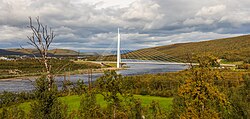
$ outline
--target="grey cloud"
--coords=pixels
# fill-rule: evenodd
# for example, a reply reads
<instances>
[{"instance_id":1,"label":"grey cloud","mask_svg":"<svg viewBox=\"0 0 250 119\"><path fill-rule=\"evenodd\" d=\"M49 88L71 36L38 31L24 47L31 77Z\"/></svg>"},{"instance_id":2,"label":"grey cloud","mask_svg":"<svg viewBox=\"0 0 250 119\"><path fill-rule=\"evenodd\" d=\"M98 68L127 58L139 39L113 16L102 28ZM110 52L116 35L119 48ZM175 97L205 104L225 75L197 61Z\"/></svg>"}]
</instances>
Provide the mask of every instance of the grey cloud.
<instances>
[{"instance_id":1,"label":"grey cloud","mask_svg":"<svg viewBox=\"0 0 250 119\"><path fill-rule=\"evenodd\" d=\"M250 30L250 1L248 0L211 0L207 1L189 0L135 0L129 5L125 7L114 6L110 7L99 7L100 3L93 4L83 3L76 0L6 0L0 0L0 39L1 43L0 48L19 47L20 44L26 46L27 38L25 37L31 34L30 30L27 28L29 16L35 17L40 16L41 22L53 28L57 36L56 36L54 44L52 47L76 49L81 50L91 49L96 50L103 50L105 47L111 49L116 47L117 27L121 28L123 47L135 49L184 42L197 41L248 34Z\"/></svg>"}]
</instances>

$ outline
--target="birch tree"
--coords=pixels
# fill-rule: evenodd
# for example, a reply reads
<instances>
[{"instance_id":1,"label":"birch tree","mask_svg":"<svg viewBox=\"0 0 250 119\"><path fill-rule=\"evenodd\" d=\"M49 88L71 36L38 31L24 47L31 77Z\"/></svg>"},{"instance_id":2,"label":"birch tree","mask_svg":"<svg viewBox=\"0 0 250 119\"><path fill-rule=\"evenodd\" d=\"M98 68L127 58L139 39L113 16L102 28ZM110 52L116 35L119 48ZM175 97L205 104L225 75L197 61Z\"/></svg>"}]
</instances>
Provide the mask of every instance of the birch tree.
<instances>
[{"instance_id":1,"label":"birch tree","mask_svg":"<svg viewBox=\"0 0 250 119\"><path fill-rule=\"evenodd\" d=\"M34 25L31 17L29 17L29 26L28 26L32 31L32 35L26 37L30 40L29 41L28 43L34 47L38 51L41 56L42 57L38 60L45 65L44 66L47 78L48 78L49 85L49 89L51 88L53 80L51 79L53 78L51 72L51 66L48 62L48 52L49 48L55 37L55 36L54 32L50 26L49 29L47 25L43 25L40 21L39 17L36 17L36 24Z\"/></svg>"}]
</instances>

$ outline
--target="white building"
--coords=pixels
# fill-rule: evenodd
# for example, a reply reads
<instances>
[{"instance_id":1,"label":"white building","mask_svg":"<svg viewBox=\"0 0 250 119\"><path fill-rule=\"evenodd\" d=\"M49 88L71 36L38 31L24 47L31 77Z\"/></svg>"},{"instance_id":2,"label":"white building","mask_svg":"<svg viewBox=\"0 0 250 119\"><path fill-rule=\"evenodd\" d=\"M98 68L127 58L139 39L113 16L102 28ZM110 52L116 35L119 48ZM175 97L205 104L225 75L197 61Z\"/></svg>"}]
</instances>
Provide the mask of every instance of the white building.
<instances>
[{"instance_id":1,"label":"white building","mask_svg":"<svg viewBox=\"0 0 250 119\"><path fill-rule=\"evenodd\" d=\"M0 60L8 60L8 58L4 57L0 57Z\"/></svg>"}]
</instances>

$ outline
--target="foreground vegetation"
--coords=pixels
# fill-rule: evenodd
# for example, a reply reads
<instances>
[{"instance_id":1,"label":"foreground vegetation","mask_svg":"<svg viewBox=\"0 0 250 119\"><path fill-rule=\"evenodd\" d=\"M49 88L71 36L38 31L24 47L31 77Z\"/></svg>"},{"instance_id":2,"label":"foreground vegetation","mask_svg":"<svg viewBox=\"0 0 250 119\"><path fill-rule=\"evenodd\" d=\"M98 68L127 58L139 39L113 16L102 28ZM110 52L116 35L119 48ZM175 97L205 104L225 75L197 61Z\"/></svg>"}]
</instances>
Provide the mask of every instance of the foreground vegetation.
<instances>
[{"instance_id":1,"label":"foreground vegetation","mask_svg":"<svg viewBox=\"0 0 250 119\"><path fill-rule=\"evenodd\" d=\"M122 77L114 72L106 72L104 76L100 77L93 85L86 85L79 81L76 85L68 83L64 86L63 90L59 92L53 89L49 91L46 87L46 78L44 79L37 80L37 89L34 94L27 95L23 94L18 96L15 94L11 95L7 93L1 96L2 104L6 101L6 105L2 105L2 109L0 112L0 116L8 118L6 117L16 116L22 118L34 118L43 115L45 116L40 118L124 118L183 118L192 117L204 119L209 118L230 118L235 119L239 118L248 119L250 112L249 97L250 91L250 76L248 72L236 72L229 70L214 69L208 64L204 63L204 66L196 67L192 70L188 70L179 72L159 74L154 75L150 74L139 76ZM24 101L21 101L17 104L12 102L20 100L22 96ZM161 96L163 97L155 97L152 95ZM49 113L47 117L44 113ZM132 95L130 94L141 94L139 95ZM18 108L15 107L19 104Z\"/></svg>"},{"instance_id":2,"label":"foreground vegetation","mask_svg":"<svg viewBox=\"0 0 250 119\"><path fill-rule=\"evenodd\" d=\"M143 115L151 118L156 115L165 117L167 116L165 111L170 110L171 98L166 98L147 96L136 95L134 96L127 92L121 83L122 78L114 72L107 72L104 76L99 79L95 85L95 87L88 87L85 85L78 85L75 93L79 93L80 96L70 96L62 97L58 98L59 95L68 95L70 90L75 90L73 89L65 89L61 92L58 92L55 86L50 90L47 88L48 80L44 79L44 77L37 80L36 87L37 90L34 92L34 96L29 102L21 103L17 108L17 104L12 101L17 100L24 95L19 97L11 96L8 92L1 96L1 104L2 108L0 112L0 118L10 118L14 117L21 118L36 118L40 117L41 119L50 118L108 118L124 118L124 116L127 118L141 117L143 113Z\"/></svg>"},{"instance_id":3,"label":"foreground vegetation","mask_svg":"<svg viewBox=\"0 0 250 119\"><path fill-rule=\"evenodd\" d=\"M180 111L179 107L177 107L182 105L176 91L180 90L179 91L188 89L190 88L177 89L173 88L173 96L166 95L169 97L174 97L173 103L171 98L161 97L147 96L151 93L147 91L142 91L143 88L139 87L135 89L128 90L128 88L118 88L127 90L120 91L133 92L136 90L140 90L146 95L139 95L129 96L130 93L125 93L126 95L121 94L117 92L112 95L106 95L106 91L110 93L114 90L118 89L114 87L112 88L105 91L105 87L110 87L110 86L118 83L111 80L109 83L105 83L106 86L100 89L97 83L96 88L92 87L92 91L89 92L89 86L79 84L73 88L64 89L60 92L56 93L56 95L64 97L59 97L58 100L60 105L65 105L60 108L69 113L63 118L70 118L77 117L82 118L91 116L92 115L84 116L78 115L84 113L80 112L81 108L86 107L87 108L83 110L95 109L102 111L108 110L109 105L113 105L117 97L119 99L118 104L124 104L125 99L129 99L129 102L136 104L138 103L142 106L136 107L142 109L143 115L156 115L152 113L144 110L150 109L151 111L155 110L159 118L172 118L173 114L186 111ZM230 79L231 84L227 82L228 86L224 85L219 85L217 86L220 92L226 97L220 98L224 100L230 105L227 110L231 113L226 113L222 114L221 112L214 118L222 118L221 116L234 119L237 118L249 118L249 101L250 87L249 89L250 77L246 74L238 75L238 78L243 80L239 82L235 82L235 78ZM16 116L15 113L19 114L19 117L28 118L32 118L29 116L31 112L30 109L38 111L37 108L39 107L33 107L35 103L34 100L40 99L36 95L26 93L19 94L19 95L11 93L6 93L0 97L1 101L0 100L1 104L7 104L5 105L1 105L0 116L5 116L9 115ZM169 79L163 80L158 80L153 78L160 77L168 77L172 75L179 74L177 73L166 74L150 75L139 76L135 76L134 79L139 79L141 83L144 81L148 83L153 82L157 83L158 90L164 94L164 90L167 91L171 89L165 90L163 85L170 84L165 82ZM96 101L95 103L91 102L92 100L85 99L88 97L93 97L90 94L94 95ZM91 108L87 105L83 106L83 102L85 104L93 104L97 106ZM207 115L208 118L212 117L208 112L208 114L201 114L204 119L204 115ZM50 98L45 95L40 95L42 99L46 98ZM153 108L152 106L158 106L154 101L159 101L158 107ZM130 82L126 77L123 83L125 85L127 81ZM145 77L145 80L141 80L137 77ZM192 103L196 99L188 98ZM113 113L101 112L108 115ZM110 76L106 75L104 79L106 79ZM140 99L140 101L136 103L136 99ZM204 93L206 94L202 96L209 96L209 94ZM216 105L218 101L213 100ZM187 114L183 114L184 117L188 116ZM198 100L202 103L202 98ZM97 116L98 116L100 112L96 112ZM146 77L151 77L151 79L147 79ZM194 107L198 108L195 103ZM197 91L192 91L190 92L194 93ZM181 87L185 85L180 84ZM165 114L163 116L160 112ZM213 113L214 117L217 115ZM185 95L190 93L186 92ZM68 96L64 96L62 95L70 95ZM209 99L208 97L203 99ZM172 103L174 107L172 109ZM169 113L173 111L175 113ZM193 112L195 109L192 108ZM88 113L93 113L92 111ZM102 118L104 115L101 115ZM116 77L117 75L113 75ZM216 85L219 83L215 83ZM151 87L153 91L154 89ZM23 100L19 99L23 98ZM87 112L83 112L86 114ZM195 82L192 83L196 84ZM138 85L139 83L135 84ZM148 88L147 86L144 87ZM98 89L99 91L95 90ZM217 93L214 94L217 95ZM44 105L45 104L41 102Z\"/></svg>"},{"instance_id":4,"label":"foreground vegetation","mask_svg":"<svg viewBox=\"0 0 250 119\"><path fill-rule=\"evenodd\" d=\"M23 93L17 94L5 92L0 96L0 101L1 107L0 116L6 118L16 117L25 118L34 118L41 117L41 119L50 118L129 118L193 118L199 118L203 119L210 118L230 118L234 119L241 118L248 118L250 113L250 106L249 102L250 98L250 74L247 70L243 71L237 71L229 69L221 69L214 66L219 66L213 56L202 56L197 58L197 62L201 65L195 66L191 66L191 68L184 71L170 73L154 74L149 74L138 76L130 76L124 77L113 72L115 71L107 72L93 83L87 85L83 82L79 80L75 85L66 79L63 83L62 90L58 91L56 84L49 85L46 75L36 80L36 90L32 93ZM153 97L155 96L162 96L160 97Z\"/></svg>"}]
</instances>

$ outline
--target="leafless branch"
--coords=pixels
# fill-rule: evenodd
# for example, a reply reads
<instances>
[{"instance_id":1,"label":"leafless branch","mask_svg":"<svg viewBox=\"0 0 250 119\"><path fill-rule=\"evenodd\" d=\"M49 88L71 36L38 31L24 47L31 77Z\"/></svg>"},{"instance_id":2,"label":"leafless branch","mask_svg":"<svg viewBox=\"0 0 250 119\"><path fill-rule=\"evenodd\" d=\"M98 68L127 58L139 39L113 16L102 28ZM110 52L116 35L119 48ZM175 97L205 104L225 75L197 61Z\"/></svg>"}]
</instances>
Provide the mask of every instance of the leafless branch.
<instances>
[{"instance_id":1,"label":"leafless branch","mask_svg":"<svg viewBox=\"0 0 250 119\"><path fill-rule=\"evenodd\" d=\"M37 25L35 26L34 27L32 19L33 18L29 17L29 26L28 26L32 31L33 32L31 36L27 36L28 40L30 41L27 43L31 45L38 50L42 58L43 59L40 59L44 64L49 82L53 82L51 80L52 75L51 74L51 65L48 64L48 51L50 46L52 42L55 37L54 33L50 27L49 31L49 35L48 33L48 29L47 25L44 26L40 21L39 17L36 17L36 21Z\"/></svg>"}]
</instances>

